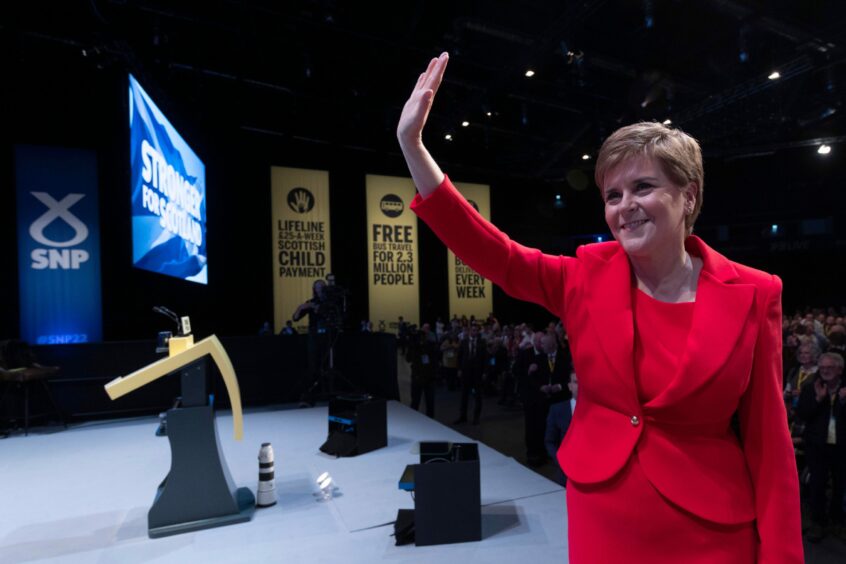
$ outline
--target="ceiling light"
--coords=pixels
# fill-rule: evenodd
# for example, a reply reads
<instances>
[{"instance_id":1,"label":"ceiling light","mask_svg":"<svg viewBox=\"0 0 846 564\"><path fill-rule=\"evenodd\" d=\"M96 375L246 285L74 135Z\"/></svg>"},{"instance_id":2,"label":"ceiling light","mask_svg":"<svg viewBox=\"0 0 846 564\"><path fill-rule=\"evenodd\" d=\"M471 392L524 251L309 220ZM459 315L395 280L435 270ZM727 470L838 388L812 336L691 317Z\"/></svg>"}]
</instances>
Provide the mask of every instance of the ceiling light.
<instances>
[{"instance_id":1,"label":"ceiling light","mask_svg":"<svg viewBox=\"0 0 846 564\"><path fill-rule=\"evenodd\" d=\"M589 160L591 158L589 154L583 154L581 158L583 159L581 160Z\"/></svg>"},{"instance_id":2,"label":"ceiling light","mask_svg":"<svg viewBox=\"0 0 846 564\"><path fill-rule=\"evenodd\" d=\"M453 140L453 136L451 134L447 133L446 135L445 133L444 139L448 141L452 141Z\"/></svg>"},{"instance_id":3,"label":"ceiling light","mask_svg":"<svg viewBox=\"0 0 846 564\"><path fill-rule=\"evenodd\" d=\"M556 209L564 209L566 204L565 203L563 196L559 193L557 193L553 202L553 207Z\"/></svg>"},{"instance_id":4,"label":"ceiling light","mask_svg":"<svg viewBox=\"0 0 846 564\"><path fill-rule=\"evenodd\" d=\"M492 112L488 111L487 110L486 115L487 117L491 117L492 116Z\"/></svg>"},{"instance_id":5,"label":"ceiling light","mask_svg":"<svg viewBox=\"0 0 846 564\"><path fill-rule=\"evenodd\" d=\"M669 125L672 124L672 120L668 118L669 119L665 119L662 123L665 125Z\"/></svg>"},{"instance_id":6,"label":"ceiling light","mask_svg":"<svg viewBox=\"0 0 846 564\"><path fill-rule=\"evenodd\" d=\"M823 144L819 146L818 151L817 149L818 154L825 155L829 154L831 152L831 148L829 145Z\"/></svg>"},{"instance_id":7,"label":"ceiling light","mask_svg":"<svg viewBox=\"0 0 846 564\"><path fill-rule=\"evenodd\" d=\"M525 77L530 78L534 76L535 75L535 71L531 69L528 69L525 73Z\"/></svg>"},{"instance_id":8,"label":"ceiling light","mask_svg":"<svg viewBox=\"0 0 846 564\"><path fill-rule=\"evenodd\" d=\"M780 78L781 76L779 72L778 71L774 71L767 77L771 80L776 80Z\"/></svg>"},{"instance_id":9,"label":"ceiling light","mask_svg":"<svg viewBox=\"0 0 846 564\"><path fill-rule=\"evenodd\" d=\"M464 127L468 127L470 125L469 121L465 121L467 120L463 121L462 120L461 126Z\"/></svg>"}]
</instances>

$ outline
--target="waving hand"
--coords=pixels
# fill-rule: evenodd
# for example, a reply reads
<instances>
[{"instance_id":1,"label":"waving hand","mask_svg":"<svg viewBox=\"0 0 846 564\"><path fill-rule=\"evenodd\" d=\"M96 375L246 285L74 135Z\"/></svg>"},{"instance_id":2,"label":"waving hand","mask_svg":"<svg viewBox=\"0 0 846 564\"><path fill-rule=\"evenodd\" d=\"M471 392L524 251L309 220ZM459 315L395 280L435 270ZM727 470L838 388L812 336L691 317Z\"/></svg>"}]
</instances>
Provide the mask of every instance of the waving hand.
<instances>
[{"instance_id":1,"label":"waving hand","mask_svg":"<svg viewBox=\"0 0 846 564\"><path fill-rule=\"evenodd\" d=\"M449 58L446 52L431 60L425 72L420 75L414 88L403 108L397 128L397 135L401 148L418 191L425 197L433 191L443 180L443 174L426 149L422 140L422 132L427 120L436 93L441 83Z\"/></svg>"}]
</instances>

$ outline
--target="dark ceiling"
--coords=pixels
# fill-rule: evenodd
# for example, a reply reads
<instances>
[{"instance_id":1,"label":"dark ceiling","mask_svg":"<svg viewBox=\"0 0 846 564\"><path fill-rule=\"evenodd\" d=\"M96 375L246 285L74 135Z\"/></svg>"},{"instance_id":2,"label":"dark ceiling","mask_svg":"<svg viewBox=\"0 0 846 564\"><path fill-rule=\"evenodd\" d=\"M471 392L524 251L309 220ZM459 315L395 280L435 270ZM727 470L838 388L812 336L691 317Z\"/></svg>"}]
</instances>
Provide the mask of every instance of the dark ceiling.
<instances>
[{"instance_id":1,"label":"dark ceiling","mask_svg":"<svg viewBox=\"0 0 846 564\"><path fill-rule=\"evenodd\" d=\"M10 27L20 63L43 54L57 65L133 68L150 90L181 107L219 108L240 129L260 135L283 136L378 153L396 154L394 125L409 90L430 57L449 50L452 59L426 135L437 158L473 170L550 180L561 178L575 166L591 166L580 156L595 153L603 138L619 126L639 119L667 119L699 138L708 156L731 159L772 152L780 148L843 142L846 39L846 3L842 0L644 0L391 2L289 1L228 1L186 2L111 0L19 3ZM782 75L778 80L767 79L775 69ZM529 67L537 73L530 79L523 75Z\"/></svg>"}]
</instances>

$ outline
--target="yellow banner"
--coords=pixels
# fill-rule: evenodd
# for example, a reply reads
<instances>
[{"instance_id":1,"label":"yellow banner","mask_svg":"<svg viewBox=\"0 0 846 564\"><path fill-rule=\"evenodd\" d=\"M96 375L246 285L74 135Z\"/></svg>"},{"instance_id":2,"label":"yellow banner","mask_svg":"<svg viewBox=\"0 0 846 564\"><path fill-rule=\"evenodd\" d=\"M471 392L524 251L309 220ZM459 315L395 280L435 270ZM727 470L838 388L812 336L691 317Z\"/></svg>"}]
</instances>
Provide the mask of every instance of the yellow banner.
<instances>
[{"instance_id":1,"label":"yellow banner","mask_svg":"<svg viewBox=\"0 0 846 564\"><path fill-rule=\"evenodd\" d=\"M274 327L276 334L283 328L298 306L312 297L312 285L315 280L324 278L331 269L329 177L326 171L279 167L271 167L271 195L273 230ZM300 333L307 331L308 316L293 324Z\"/></svg>"},{"instance_id":2,"label":"yellow banner","mask_svg":"<svg viewBox=\"0 0 846 564\"><path fill-rule=\"evenodd\" d=\"M369 304L370 320L377 331L383 324L386 330L396 332L400 315L407 322L419 325L419 285L417 219L409 207L416 191L412 181L407 178L367 175L366 184L368 247Z\"/></svg>"},{"instance_id":3,"label":"yellow banner","mask_svg":"<svg viewBox=\"0 0 846 564\"><path fill-rule=\"evenodd\" d=\"M484 320L493 311L492 300L492 283L479 275L448 250L449 310L450 317L455 315L459 317L473 315L478 319ZM457 189L485 219L490 220L490 189L488 185L464 183L454 183Z\"/></svg>"}]
</instances>

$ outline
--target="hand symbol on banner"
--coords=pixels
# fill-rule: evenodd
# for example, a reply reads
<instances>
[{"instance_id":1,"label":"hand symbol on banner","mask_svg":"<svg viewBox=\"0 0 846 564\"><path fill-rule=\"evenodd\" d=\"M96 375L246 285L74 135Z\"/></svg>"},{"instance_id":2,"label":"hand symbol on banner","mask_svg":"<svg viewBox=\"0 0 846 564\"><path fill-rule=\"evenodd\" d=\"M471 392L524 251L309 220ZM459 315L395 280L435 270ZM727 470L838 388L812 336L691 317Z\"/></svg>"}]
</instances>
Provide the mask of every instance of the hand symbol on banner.
<instances>
[{"instance_id":1,"label":"hand symbol on banner","mask_svg":"<svg viewBox=\"0 0 846 564\"><path fill-rule=\"evenodd\" d=\"M297 190L294 194L293 202L292 207L294 207L296 212L303 213L309 210L310 204L309 197L308 193L304 190Z\"/></svg>"}]
</instances>

